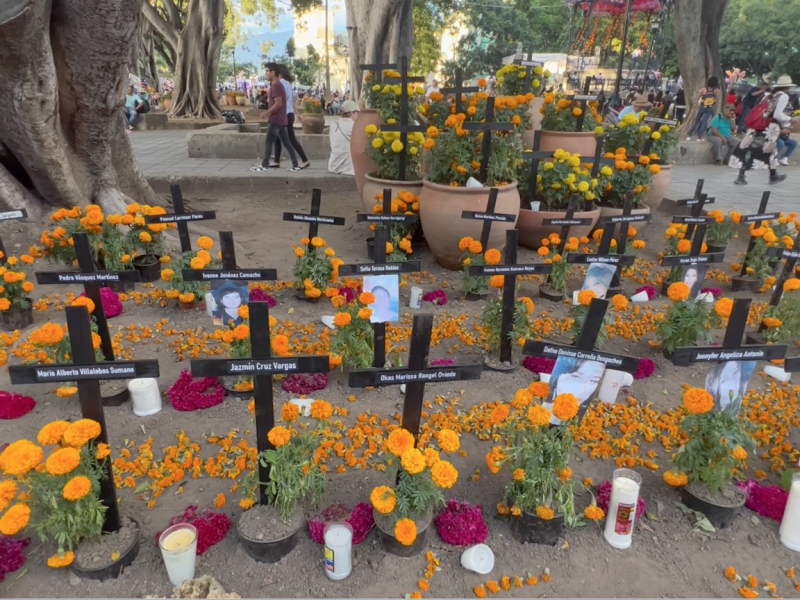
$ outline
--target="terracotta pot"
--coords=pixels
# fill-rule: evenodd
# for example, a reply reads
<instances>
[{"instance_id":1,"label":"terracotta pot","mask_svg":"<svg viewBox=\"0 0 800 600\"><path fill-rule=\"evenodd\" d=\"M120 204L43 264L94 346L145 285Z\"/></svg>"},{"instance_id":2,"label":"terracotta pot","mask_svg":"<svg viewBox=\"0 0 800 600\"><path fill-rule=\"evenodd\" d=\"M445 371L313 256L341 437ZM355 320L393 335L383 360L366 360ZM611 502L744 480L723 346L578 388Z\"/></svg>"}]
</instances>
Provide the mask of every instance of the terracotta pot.
<instances>
[{"instance_id":1,"label":"terracotta pot","mask_svg":"<svg viewBox=\"0 0 800 600\"><path fill-rule=\"evenodd\" d=\"M379 126L381 121L377 111L373 109L364 109L359 112L357 117L354 122L350 143L350 151L353 164L356 183L359 194L361 194L363 190L366 174L375 170L369 158L364 151L368 143L368 139L365 129L367 125L372 124Z\"/></svg>"},{"instance_id":2,"label":"terracotta pot","mask_svg":"<svg viewBox=\"0 0 800 600\"><path fill-rule=\"evenodd\" d=\"M456 271L461 270L461 252L458 247L459 240L466 236L480 239L483 221L462 219L462 211L485 211L489 194L489 188L479 188L453 187L432 183L426 178L423 183L420 199L420 218L422 227L435 261L442 267ZM516 179L508 185L499 188L495 213L519 215L520 201ZM488 246L501 251L505 248L505 232L515 225L511 223L494 222L492 226Z\"/></svg>"},{"instance_id":3,"label":"terracotta pot","mask_svg":"<svg viewBox=\"0 0 800 600\"><path fill-rule=\"evenodd\" d=\"M650 207L652 211L656 211L663 201L671 183L672 177L672 165L666 165L661 165L660 173L654 176L649 190L646 195L645 204Z\"/></svg>"},{"instance_id":4,"label":"terracotta pot","mask_svg":"<svg viewBox=\"0 0 800 600\"><path fill-rule=\"evenodd\" d=\"M323 132L325 125L325 119L323 114L307 114L309 113L303 115L301 121L303 133L308 134L320 134Z\"/></svg>"},{"instance_id":5,"label":"terracotta pot","mask_svg":"<svg viewBox=\"0 0 800 600\"><path fill-rule=\"evenodd\" d=\"M573 154L577 154L588 159L593 159L596 148L596 137L593 131L583 132L559 132L542 130L540 151L547 152L552 152L560 149Z\"/></svg>"},{"instance_id":6,"label":"terracotta pot","mask_svg":"<svg viewBox=\"0 0 800 600\"><path fill-rule=\"evenodd\" d=\"M541 129L542 113L541 115L540 108L544 105L544 101L543 97L536 97L529 104L529 108L528 113L531 117L530 128L523 131L522 136L523 145L525 150L533 150L534 132Z\"/></svg>"},{"instance_id":7,"label":"terracotta pot","mask_svg":"<svg viewBox=\"0 0 800 600\"><path fill-rule=\"evenodd\" d=\"M536 211L521 209L516 226L519 231L519 245L535 250L541 246L541 240L551 233L561 233L562 226L550 225L546 226L542 224L543 220L548 219L564 218L567 211ZM592 218L592 225L570 227L569 237L588 236L600 217L600 208L594 210L582 212L575 212L574 218Z\"/></svg>"},{"instance_id":8,"label":"terracotta pot","mask_svg":"<svg viewBox=\"0 0 800 600\"><path fill-rule=\"evenodd\" d=\"M374 173L365 175L365 180L361 194L364 211L369 214L372 213L376 195L382 195L384 189L392 189L392 198L395 198L400 191L405 191L410 192L416 196L419 196L423 188L423 184L421 180L411 181L400 181L380 179L376 177Z\"/></svg>"},{"instance_id":9,"label":"terracotta pot","mask_svg":"<svg viewBox=\"0 0 800 600\"><path fill-rule=\"evenodd\" d=\"M165 112L169 110L171 106L172 100L170 99L166 99L161 101L162 109Z\"/></svg>"},{"instance_id":10,"label":"terracotta pot","mask_svg":"<svg viewBox=\"0 0 800 600\"><path fill-rule=\"evenodd\" d=\"M623 214L623 209L602 206L599 207L600 213L600 217L613 216L618 216ZM645 206L632 209L631 214L650 214L651 210L650 206ZM642 231L648 223L644 222L637 222L631 224L638 232Z\"/></svg>"},{"instance_id":11,"label":"terracotta pot","mask_svg":"<svg viewBox=\"0 0 800 600\"><path fill-rule=\"evenodd\" d=\"M245 106L247 102L247 98L244 96L237 96L236 99L236 105L241 106Z\"/></svg>"},{"instance_id":12,"label":"terracotta pot","mask_svg":"<svg viewBox=\"0 0 800 600\"><path fill-rule=\"evenodd\" d=\"M236 103L235 98L231 96L224 96L225 104L229 106L234 106Z\"/></svg>"}]
</instances>

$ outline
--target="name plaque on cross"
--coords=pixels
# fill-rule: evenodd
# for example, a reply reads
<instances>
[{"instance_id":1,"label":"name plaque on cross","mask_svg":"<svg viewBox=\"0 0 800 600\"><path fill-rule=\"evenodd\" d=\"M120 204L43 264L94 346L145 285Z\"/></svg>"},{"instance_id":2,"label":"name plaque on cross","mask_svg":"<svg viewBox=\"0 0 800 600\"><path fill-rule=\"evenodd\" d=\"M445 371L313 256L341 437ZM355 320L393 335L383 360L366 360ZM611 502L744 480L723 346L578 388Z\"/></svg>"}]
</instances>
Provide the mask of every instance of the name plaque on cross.
<instances>
[{"instance_id":1,"label":"name plaque on cross","mask_svg":"<svg viewBox=\"0 0 800 600\"><path fill-rule=\"evenodd\" d=\"M675 202L679 206L694 206L698 204L715 204L715 197L707 197L705 198L698 198L680 199Z\"/></svg>"},{"instance_id":2,"label":"name plaque on cross","mask_svg":"<svg viewBox=\"0 0 800 600\"><path fill-rule=\"evenodd\" d=\"M469 276L475 276L506 275L531 274L540 274L552 272L552 265L542 263L540 264L508 265L478 265L469 267Z\"/></svg>"},{"instance_id":3,"label":"name plaque on cross","mask_svg":"<svg viewBox=\"0 0 800 600\"><path fill-rule=\"evenodd\" d=\"M634 264L636 256L632 255L600 255L576 253L569 253L566 258L567 264L607 264L621 266L629 266Z\"/></svg>"},{"instance_id":4,"label":"name plaque on cross","mask_svg":"<svg viewBox=\"0 0 800 600\"><path fill-rule=\"evenodd\" d=\"M516 221L516 215L498 213L494 213L470 211L462 211L461 218L466 219L502 222L510 222L512 223Z\"/></svg>"},{"instance_id":5,"label":"name plaque on cross","mask_svg":"<svg viewBox=\"0 0 800 600\"><path fill-rule=\"evenodd\" d=\"M170 214L150 216L145 216L145 224L164 224L195 221L212 220L216 219L216 211L202 211L200 212L178 214Z\"/></svg>"},{"instance_id":6,"label":"name plaque on cross","mask_svg":"<svg viewBox=\"0 0 800 600\"><path fill-rule=\"evenodd\" d=\"M685 215L680 216L676 216L672 217L671 222L678 224L694 224L692 225L710 224L715 221L714 217L701 216Z\"/></svg>"},{"instance_id":7,"label":"name plaque on cross","mask_svg":"<svg viewBox=\"0 0 800 600\"><path fill-rule=\"evenodd\" d=\"M578 94L580 95L568 96L569 99L575 101L597 101L599 96L588 94Z\"/></svg>"},{"instance_id":8,"label":"name plaque on cross","mask_svg":"<svg viewBox=\"0 0 800 600\"><path fill-rule=\"evenodd\" d=\"M129 270L127 271L98 271L90 273L78 273L36 272L38 284L79 283L135 282L140 282L139 272L135 270Z\"/></svg>"},{"instance_id":9,"label":"name plaque on cross","mask_svg":"<svg viewBox=\"0 0 800 600\"><path fill-rule=\"evenodd\" d=\"M158 362L154 360L143 360L127 362L122 361L106 364L101 363L90 365L49 365L45 366L33 365L12 366L8 369L13 383L26 383L65 382L81 380L116 379L131 379L144 376L150 376L158 371Z\"/></svg>"},{"instance_id":10,"label":"name plaque on cross","mask_svg":"<svg viewBox=\"0 0 800 600\"><path fill-rule=\"evenodd\" d=\"M781 254L781 258L788 259L796 259L794 260L800 259L800 251L794 250L783 249Z\"/></svg>"},{"instance_id":11,"label":"name plaque on cross","mask_svg":"<svg viewBox=\"0 0 800 600\"><path fill-rule=\"evenodd\" d=\"M10 220L14 219L27 218L27 212L24 208L19 210L17 210L2 212L0 212L0 221L5 220Z\"/></svg>"},{"instance_id":12,"label":"name plaque on cross","mask_svg":"<svg viewBox=\"0 0 800 600\"><path fill-rule=\"evenodd\" d=\"M311 223L315 223L341 226L345 225L345 218L341 217L325 216L312 215L299 213L283 213L283 220L286 221Z\"/></svg>"},{"instance_id":13,"label":"name plaque on cross","mask_svg":"<svg viewBox=\"0 0 800 600\"><path fill-rule=\"evenodd\" d=\"M634 373L638 369L639 359L602 352L595 350L583 350L573 346L567 346L532 340L526 340L523 350L523 354L557 359L561 357L599 362L616 370Z\"/></svg>"},{"instance_id":14,"label":"name plaque on cross","mask_svg":"<svg viewBox=\"0 0 800 600\"><path fill-rule=\"evenodd\" d=\"M701 254L694 256L689 255L687 256L675 255L662 257L661 264L663 266L672 266L692 264L702 264L723 262L724 254L722 251L717 253L711 253Z\"/></svg>"},{"instance_id":15,"label":"name plaque on cross","mask_svg":"<svg viewBox=\"0 0 800 600\"><path fill-rule=\"evenodd\" d=\"M238 280L271 281L277 280L277 269L237 269L233 270L229 269L200 269L196 270L192 269L187 269L182 271L182 276L185 281L203 281L226 280Z\"/></svg>"},{"instance_id":16,"label":"name plaque on cross","mask_svg":"<svg viewBox=\"0 0 800 600\"><path fill-rule=\"evenodd\" d=\"M666 119L654 117L648 117L643 118L643 122L648 123L653 123L657 124L673 126L677 126L677 120Z\"/></svg>"},{"instance_id":17,"label":"name plaque on cross","mask_svg":"<svg viewBox=\"0 0 800 600\"><path fill-rule=\"evenodd\" d=\"M599 220L600 224L617 224L622 223L645 222L649 222L652 218L652 214L631 214L629 215L623 215L603 217Z\"/></svg>"},{"instance_id":18,"label":"name plaque on cross","mask_svg":"<svg viewBox=\"0 0 800 600\"><path fill-rule=\"evenodd\" d=\"M350 387L393 385L416 382L431 383L479 379L482 371L482 365L478 364L430 368L415 370L380 370L351 372Z\"/></svg>"},{"instance_id":19,"label":"name plaque on cross","mask_svg":"<svg viewBox=\"0 0 800 600\"><path fill-rule=\"evenodd\" d=\"M771 220L778 219L781 213L773 212L774 213L756 214L742 216L741 221L747 223L766 220Z\"/></svg>"},{"instance_id":20,"label":"name plaque on cross","mask_svg":"<svg viewBox=\"0 0 800 600\"><path fill-rule=\"evenodd\" d=\"M776 360L784 357L787 347L783 345L765 345L751 345L746 348L729 350L722 348L718 350L711 350L707 348L678 348L674 351L672 359L673 364L688 362L692 363L705 362L747 361Z\"/></svg>"},{"instance_id":21,"label":"name plaque on cross","mask_svg":"<svg viewBox=\"0 0 800 600\"><path fill-rule=\"evenodd\" d=\"M590 218L554 218L552 219L543 219L542 224L546 226L566 226L570 227L575 226L582 226L591 225L593 220Z\"/></svg>"},{"instance_id":22,"label":"name plaque on cross","mask_svg":"<svg viewBox=\"0 0 800 600\"><path fill-rule=\"evenodd\" d=\"M292 357L274 357L262 359L231 359L227 360L211 359L193 360L191 364L193 376L212 376L275 374L291 373L322 372L327 370L328 356Z\"/></svg>"},{"instance_id":23,"label":"name plaque on cross","mask_svg":"<svg viewBox=\"0 0 800 600\"><path fill-rule=\"evenodd\" d=\"M415 222L417 219L416 215L392 214L365 214L361 213L357 215L357 222L367 222L374 223L383 222L396 223Z\"/></svg>"},{"instance_id":24,"label":"name plaque on cross","mask_svg":"<svg viewBox=\"0 0 800 600\"><path fill-rule=\"evenodd\" d=\"M420 261L414 261L410 261L380 264L363 264L343 265L339 267L339 271L340 275L358 275L412 273L420 271Z\"/></svg>"}]
</instances>

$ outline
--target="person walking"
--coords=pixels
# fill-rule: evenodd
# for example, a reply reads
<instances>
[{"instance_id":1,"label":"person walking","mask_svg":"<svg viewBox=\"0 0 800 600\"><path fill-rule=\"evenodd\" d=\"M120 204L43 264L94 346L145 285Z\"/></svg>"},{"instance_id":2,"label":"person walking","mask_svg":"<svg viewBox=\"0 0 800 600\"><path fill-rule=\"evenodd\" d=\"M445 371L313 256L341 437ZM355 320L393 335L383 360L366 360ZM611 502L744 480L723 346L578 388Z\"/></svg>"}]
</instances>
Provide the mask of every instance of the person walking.
<instances>
[{"instance_id":1,"label":"person walking","mask_svg":"<svg viewBox=\"0 0 800 600\"><path fill-rule=\"evenodd\" d=\"M301 169L309 168L310 164L302 146L297 139L294 131L295 115L295 111L293 99L295 94L292 85L293 79L287 66L283 64L278 64L280 82L285 90L287 97L287 106L286 104L288 126L287 127L288 138L292 146L299 156L300 160L299 165ZM274 163L270 163L270 167L275 168L279 167L282 147L280 138L275 145L275 159Z\"/></svg>"},{"instance_id":2,"label":"person walking","mask_svg":"<svg viewBox=\"0 0 800 600\"><path fill-rule=\"evenodd\" d=\"M695 121L688 134L687 141L691 141L693 135L697 134L699 140L707 132L707 123L711 118L715 111L715 106L720 94L718 79L713 76L708 78L706 86L700 90L699 98L698 102L699 106Z\"/></svg>"},{"instance_id":3,"label":"person walking","mask_svg":"<svg viewBox=\"0 0 800 600\"><path fill-rule=\"evenodd\" d=\"M268 93L270 105L263 115L269 122L265 144L265 154L261 165L251 167L250 171L267 171L270 167L270 158L274 144L278 139L286 147L290 155L292 166L288 171L300 171L297 155L288 137L287 95L285 87L280 83L279 65L273 62L266 63L266 78L270 84Z\"/></svg>"},{"instance_id":4,"label":"person walking","mask_svg":"<svg viewBox=\"0 0 800 600\"><path fill-rule=\"evenodd\" d=\"M768 88L768 84L763 80L759 80L756 86L751 87L745 95L742 101L742 106L738 122L738 133L744 133L746 129L744 122L747 116L752 109L763 100L764 96L767 92Z\"/></svg>"},{"instance_id":5,"label":"person walking","mask_svg":"<svg viewBox=\"0 0 800 600\"><path fill-rule=\"evenodd\" d=\"M726 105L723 109L722 113L715 115L710 122L707 137L708 141L712 143L717 165L727 164L732 153L739 144L740 140L732 135L732 130L735 129L734 112L734 107L731 105Z\"/></svg>"},{"instance_id":6,"label":"person walking","mask_svg":"<svg viewBox=\"0 0 800 600\"><path fill-rule=\"evenodd\" d=\"M734 152L730 160L730 166L739 170L739 174L734 183L738 185L747 185L745 174L747 170L768 168L770 173L769 180L770 185L786 180L787 174L777 174L778 165L778 139L782 130L789 129L792 123L798 120L787 115L785 111L789 105L789 96L787 92L794 85L789 75L782 75L773 87L774 93L769 99L769 108L761 116L761 123L756 127L749 127L744 138ZM753 110L761 110L757 104Z\"/></svg>"}]
</instances>

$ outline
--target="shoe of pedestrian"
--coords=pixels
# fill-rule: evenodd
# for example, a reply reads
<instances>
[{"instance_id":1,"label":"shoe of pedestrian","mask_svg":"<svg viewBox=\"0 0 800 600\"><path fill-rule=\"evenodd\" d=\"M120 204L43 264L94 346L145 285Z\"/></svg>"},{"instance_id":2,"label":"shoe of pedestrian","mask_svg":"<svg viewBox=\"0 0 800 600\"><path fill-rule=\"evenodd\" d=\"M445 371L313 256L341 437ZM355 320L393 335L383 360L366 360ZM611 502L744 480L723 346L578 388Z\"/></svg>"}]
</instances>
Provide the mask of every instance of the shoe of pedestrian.
<instances>
[{"instance_id":1,"label":"shoe of pedestrian","mask_svg":"<svg viewBox=\"0 0 800 600\"><path fill-rule=\"evenodd\" d=\"M690 136L686 138L687 143L688 142L691 142L692 141L692 137Z\"/></svg>"},{"instance_id":2,"label":"shoe of pedestrian","mask_svg":"<svg viewBox=\"0 0 800 600\"><path fill-rule=\"evenodd\" d=\"M302 170L300 166L294 166L285 170L292 172L298 172Z\"/></svg>"},{"instance_id":3,"label":"shoe of pedestrian","mask_svg":"<svg viewBox=\"0 0 800 600\"><path fill-rule=\"evenodd\" d=\"M303 169L308 168L310 165L310 161L306 161L299 164L300 168Z\"/></svg>"},{"instance_id":4,"label":"shoe of pedestrian","mask_svg":"<svg viewBox=\"0 0 800 600\"><path fill-rule=\"evenodd\" d=\"M742 175L740 175L734 182L734 184L739 185L747 185L748 182L747 182L746 178Z\"/></svg>"},{"instance_id":5,"label":"shoe of pedestrian","mask_svg":"<svg viewBox=\"0 0 800 600\"><path fill-rule=\"evenodd\" d=\"M269 168L279 168L279 163L274 162L270 162L269 164Z\"/></svg>"},{"instance_id":6,"label":"shoe of pedestrian","mask_svg":"<svg viewBox=\"0 0 800 600\"><path fill-rule=\"evenodd\" d=\"M779 164L784 166L788 166L789 164L788 158L782 158L779 160Z\"/></svg>"},{"instance_id":7,"label":"shoe of pedestrian","mask_svg":"<svg viewBox=\"0 0 800 600\"><path fill-rule=\"evenodd\" d=\"M775 184L779 183L783 181L787 178L787 174L777 174L779 175L774 175L770 176L769 180L769 184Z\"/></svg>"},{"instance_id":8,"label":"shoe of pedestrian","mask_svg":"<svg viewBox=\"0 0 800 600\"><path fill-rule=\"evenodd\" d=\"M267 167L261 166L254 166L250 168L250 171L261 172L267 171L268 169Z\"/></svg>"}]
</instances>

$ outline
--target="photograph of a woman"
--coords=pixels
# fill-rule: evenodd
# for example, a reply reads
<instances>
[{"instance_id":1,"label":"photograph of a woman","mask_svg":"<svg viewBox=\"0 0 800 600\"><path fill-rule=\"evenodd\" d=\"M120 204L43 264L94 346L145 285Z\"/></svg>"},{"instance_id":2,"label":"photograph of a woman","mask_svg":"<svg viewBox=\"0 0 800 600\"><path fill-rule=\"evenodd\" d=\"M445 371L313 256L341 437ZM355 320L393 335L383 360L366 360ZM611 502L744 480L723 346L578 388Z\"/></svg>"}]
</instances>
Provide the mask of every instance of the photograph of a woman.
<instances>
[{"instance_id":1,"label":"photograph of a woman","mask_svg":"<svg viewBox=\"0 0 800 600\"><path fill-rule=\"evenodd\" d=\"M581 290L590 290L594 292L597 298L605 298L607 292L616 269L616 265L600 264L591 264L588 268Z\"/></svg>"},{"instance_id":2,"label":"photograph of a woman","mask_svg":"<svg viewBox=\"0 0 800 600\"><path fill-rule=\"evenodd\" d=\"M704 285L705 276L708 269L708 265L691 264L684 267L684 270L682 280L690 289L689 298L696 299Z\"/></svg>"},{"instance_id":3,"label":"photograph of a woman","mask_svg":"<svg viewBox=\"0 0 800 600\"><path fill-rule=\"evenodd\" d=\"M212 317L214 325L223 326L227 325L232 321L234 326L242 324L243 320L238 314L239 307L247 304L249 295L247 283L227 281L216 281L212 283L212 297L215 303L215 307L212 313Z\"/></svg>"},{"instance_id":4,"label":"photograph of a woman","mask_svg":"<svg viewBox=\"0 0 800 600\"><path fill-rule=\"evenodd\" d=\"M755 361L730 361L715 365L708 374L705 381L705 389L713 396L715 404L714 411L731 411L737 414L740 409L743 397L746 391L748 382L756 365Z\"/></svg>"},{"instance_id":5,"label":"photograph of a woman","mask_svg":"<svg viewBox=\"0 0 800 600\"><path fill-rule=\"evenodd\" d=\"M550 393L546 402L541 405L552 411L553 400L559 395L567 393L573 394L578 400L579 404L578 418L580 419L587 409L590 402L595 396L598 388L605 375L606 369L605 365L599 362L579 359L560 357L556 362L550 380ZM551 424L561 424L559 419L551 415Z\"/></svg>"},{"instance_id":6,"label":"photograph of a woman","mask_svg":"<svg viewBox=\"0 0 800 600\"><path fill-rule=\"evenodd\" d=\"M364 277L364 290L372 293L375 298L374 303L370 306L372 313L370 320L371 323L382 323L391 322L399 320L399 280L397 275L382 275L378 276L368 276Z\"/></svg>"}]
</instances>

